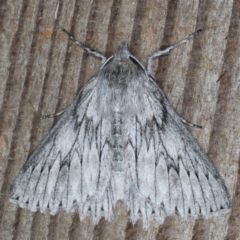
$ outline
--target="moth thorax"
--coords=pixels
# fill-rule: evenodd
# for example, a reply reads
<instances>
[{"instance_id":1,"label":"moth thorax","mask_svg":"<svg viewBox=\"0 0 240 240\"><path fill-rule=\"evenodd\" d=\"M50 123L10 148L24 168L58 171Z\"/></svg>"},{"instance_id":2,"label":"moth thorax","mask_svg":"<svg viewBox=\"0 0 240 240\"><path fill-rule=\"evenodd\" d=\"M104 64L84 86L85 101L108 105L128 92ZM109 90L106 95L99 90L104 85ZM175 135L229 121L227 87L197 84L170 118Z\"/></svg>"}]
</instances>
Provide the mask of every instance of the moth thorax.
<instances>
[{"instance_id":1,"label":"moth thorax","mask_svg":"<svg viewBox=\"0 0 240 240\"><path fill-rule=\"evenodd\" d=\"M129 81L133 80L131 79L136 79L137 73L138 75L138 68L133 62L129 60L130 59L125 57L123 58L115 58L102 69L100 73L100 77L101 79L105 79L106 81L107 86L111 89L126 89L128 86Z\"/></svg>"}]
</instances>

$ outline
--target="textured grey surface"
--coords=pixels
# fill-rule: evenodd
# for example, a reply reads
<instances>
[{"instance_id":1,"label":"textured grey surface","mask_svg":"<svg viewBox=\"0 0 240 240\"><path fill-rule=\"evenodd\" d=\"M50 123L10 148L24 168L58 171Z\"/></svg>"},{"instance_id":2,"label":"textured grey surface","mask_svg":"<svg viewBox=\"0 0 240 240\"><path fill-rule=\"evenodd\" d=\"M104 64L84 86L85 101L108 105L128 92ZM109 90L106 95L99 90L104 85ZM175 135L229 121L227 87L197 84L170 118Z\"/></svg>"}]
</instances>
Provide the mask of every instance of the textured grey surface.
<instances>
[{"instance_id":1,"label":"textured grey surface","mask_svg":"<svg viewBox=\"0 0 240 240\"><path fill-rule=\"evenodd\" d=\"M1 189L0 202L0 239L195 239L240 239L239 229L240 219L240 200L239 196L240 183L239 172L240 100L240 30L240 4L239 0L231 1L216 0L210 1L188 1L184 0L154 1L141 0L137 1L116 0L108 1L97 0L87 1L57 1L23 0L13 1L7 0L0 3L1 42L0 47L1 56L0 61L0 185ZM11 183L28 157L56 122L57 119L40 120L40 116L58 111L69 105L75 95L81 88L98 70L99 60L90 56L73 44L61 30L62 26L72 32L79 40L109 56L115 51L118 45L125 41L129 44L133 54L144 63L149 55L159 48L165 47L185 37L196 29L203 28L203 32L192 41L172 51L170 55L157 60L155 65L157 82L163 89L177 112L187 120L204 126L203 130L188 128L209 156L223 177L233 199L233 213L212 218L208 220L186 220L175 217L168 218L162 226L153 223L147 231L143 230L141 221L133 227L128 221L128 214L121 201L117 206L114 219L109 223L102 219L97 227L92 224L90 218L80 222L77 214L68 214L60 213L55 216L31 212L20 208L9 202L8 197Z\"/></svg>"}]
</instances>

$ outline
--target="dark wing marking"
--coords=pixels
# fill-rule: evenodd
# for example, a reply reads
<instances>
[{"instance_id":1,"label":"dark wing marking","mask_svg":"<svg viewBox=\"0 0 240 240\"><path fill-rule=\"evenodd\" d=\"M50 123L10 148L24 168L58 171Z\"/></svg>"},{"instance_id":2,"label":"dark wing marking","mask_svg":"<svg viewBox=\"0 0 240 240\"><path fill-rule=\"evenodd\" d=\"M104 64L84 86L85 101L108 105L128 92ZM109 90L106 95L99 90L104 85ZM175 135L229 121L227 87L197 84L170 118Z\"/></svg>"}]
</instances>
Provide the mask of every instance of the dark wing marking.
<instances>
[{"instance_id":1,"label":"dark wing marking","mask_svg":"<svg viewBox=\"0 0 240 240\"><path fill-rule=\"evenodd\" d=\"M230 196L222 179L217 170L182 123L181 118L177 115L168 102L164 94L153 81L146 82L146 91L143 97L145 102L148 102L148 112L137 115L135 119L130 120L127 124L132 130L128 137L128 142L126 145L126 156L129 166L129 175L135 192L131 200L125 201L131 211L131 219L134 223L139 218L143 219L144 225L148 225L151 219L154 218L160 222L164 221L165 217L176 214L182 216L208 216L217 211L229 211L231 204Z\"/></svg>"},{"instance_id":2,"label":"dark wing marking","mask_svg":"<svg viewBox=\"0 0 240 240\"><path fill-rule=\"evenodd\" d=\"M101 198L101 194L110 194L105 191L110 178L111 169L110 168L111 149L109 145L109 140L111 132L109 123L107 119L103 119L99 116L93 110L96 103L96 88L97 78L95 78L85 86L70 106L66 110L63 116L38 147L22 168L12 186L10 199L22 207L27 208L33 211L39 210L42 212L49 211L52 215L63 209L67 211L78 211L82 219L88 215L94 215L96 223L99 219L95 212L96 208L92 206L94 196ZM101 210L104 216L104 209L110 208L109 206L110 202L104 202ZM106 218L110 218L110 213L106 213Z\"/></svg>"}]
</instances>

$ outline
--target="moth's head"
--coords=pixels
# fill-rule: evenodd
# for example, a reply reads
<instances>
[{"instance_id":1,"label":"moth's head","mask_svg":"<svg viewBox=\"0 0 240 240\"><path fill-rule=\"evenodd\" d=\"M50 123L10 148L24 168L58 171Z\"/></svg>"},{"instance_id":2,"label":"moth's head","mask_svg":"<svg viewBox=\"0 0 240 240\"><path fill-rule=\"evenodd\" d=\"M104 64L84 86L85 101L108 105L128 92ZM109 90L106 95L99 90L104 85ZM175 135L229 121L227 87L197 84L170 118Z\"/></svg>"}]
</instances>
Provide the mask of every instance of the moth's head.
<instances>
[{"instance_id":1,"label":"moth's head","mask_svg":"<svg viewBox=\"0 0 240 240\"><path fill-rule=\"evenodd\" d=\"M118 49L113 56L115 59L122 59L126 58L128 59L131 54L130 54L128 46L126 43L122 43L121 47L120 45Z\"/></svg>"},{"instance_id":2,"label":"moth's head","mask_svg":"<svg viewBox=\"0 0 240 240\"><path fill-rule=\"evenodd\" d=\"M100 72L107 75L119 77L123 77L137 75L141 72L146 72L145 68L144 67L139 60L136 59L130 52L127 44L123 43L114 54L105 61L102 66L100 70Z\"/></svg>"}]
</instances>

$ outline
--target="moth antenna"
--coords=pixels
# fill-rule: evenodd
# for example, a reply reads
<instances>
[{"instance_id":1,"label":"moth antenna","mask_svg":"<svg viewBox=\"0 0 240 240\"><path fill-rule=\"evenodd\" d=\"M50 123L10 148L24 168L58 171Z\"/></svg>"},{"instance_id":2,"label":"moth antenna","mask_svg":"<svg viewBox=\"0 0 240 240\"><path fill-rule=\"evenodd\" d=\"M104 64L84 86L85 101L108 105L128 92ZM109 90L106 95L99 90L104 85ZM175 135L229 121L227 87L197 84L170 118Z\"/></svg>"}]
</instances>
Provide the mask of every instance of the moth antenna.
<instances>
[{"instance_id":1,"label":"moth antenna","mask_svg":"<svg viewBox=\"0 0 240 240\"><path fill-rule=\"evenodd\" d=\"M169 54L172 49L176 48L181 45L185 43L191 39L196 35L202 31L202 29L198 29L198 30L191 34L186 38L174 44L163 50L159 50L151 55L148 59L147 64L147 71L150 75L152 72L152 68L151 70L152 63L152 59L156 57L159 57L160 56Z\"/></svg>"},{"instance_id":2,"label":"moth antenna","mask_svg":"<svg viewBox=\"0 0 240 240\"><path fill-rule=\"evenodd\" d=\"M106 59L106 57L100 52L96 50L90 48L86 46L77 40L73 35L63 28L63 30L62 28L63 32L65 32L72 41L77 45L81 47L85 50L90 54L102 59L102 61L105 61Z\"/></svg>"}]
</instances>

